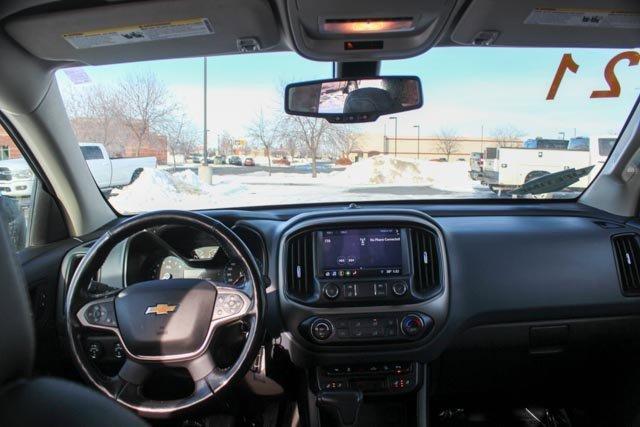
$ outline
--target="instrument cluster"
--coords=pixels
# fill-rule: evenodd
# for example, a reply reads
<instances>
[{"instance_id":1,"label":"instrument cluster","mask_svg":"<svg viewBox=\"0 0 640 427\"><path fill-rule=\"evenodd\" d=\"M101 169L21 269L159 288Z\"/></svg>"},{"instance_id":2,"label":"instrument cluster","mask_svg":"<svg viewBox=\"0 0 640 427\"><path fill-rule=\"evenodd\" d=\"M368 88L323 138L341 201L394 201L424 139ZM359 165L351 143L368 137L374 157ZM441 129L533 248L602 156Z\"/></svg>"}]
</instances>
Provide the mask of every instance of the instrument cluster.
<instances>
[{"instance_id":1,"label":"instrument cluster","mask_svg":"<svg viewBox=\"0 0 640 427\"><path fill-rule=\"evenodd\" d=\"M211 236L193 229L173 226L175 227L163 227L142 232L132 238L129 243L126 258L126 283L130 285L141 281L190 278L205 279L232 286L238 286L244 283L247 274L240 260L233 257ZM254 255L261 271L263 271L263 260L264 254L258 249L262 247L252 242L248 246ZM244 233L243 238L251 237L256 238L254 234Z\"/></svg>"}]
</instances>

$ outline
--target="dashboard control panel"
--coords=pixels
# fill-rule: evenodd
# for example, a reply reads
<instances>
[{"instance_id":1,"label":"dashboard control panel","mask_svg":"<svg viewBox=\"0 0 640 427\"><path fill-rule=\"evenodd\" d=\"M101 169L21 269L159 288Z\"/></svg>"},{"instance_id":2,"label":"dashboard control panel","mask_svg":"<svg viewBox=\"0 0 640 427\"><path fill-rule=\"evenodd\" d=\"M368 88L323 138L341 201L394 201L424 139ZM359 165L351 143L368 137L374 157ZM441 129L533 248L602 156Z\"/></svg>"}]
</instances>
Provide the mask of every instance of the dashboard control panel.
<instances>
[{"instance_id":1,"label":"dashboard control panel","mask_svg":"<svg viewBox=\"0 0 640 427\"><path fill-rule=\"evenodd\" d=\"M359 390L366 394L381 395L399 394L410 392L416 389L419 384L419 367L417 363L407 362L386 362L377 363L320 367L316 369L318 390L331 390L354 389Z\"/></svg>"},{"instance_id":2,"label":"dashboard control panel","mask_svg":"<svg viewBox=\"0 0 640 427\"><path fill-rule=\"evenodd\" d=\"M320 302L327 306L362 302L386 304L400 304L418 301L409 292L409 283L407 279L383 280L348 281L340 282L321 282L321 295Z\"/></svg>"},{"instance_id":3,"label":"dashboard control panel","mask_svg":"<svg viewBox=\"0 0 640 427\"><path fill-rule=\"evenodd\" d=\"M353 227L346 225L341 228L326 229L322 228L314 229L294 235L287 243L286 264L285 268L287 297L306 305L319 307L382 306L403 305L423 302L436 295L440 288L441 280L437 239L432 231L410 227L382 226Z\"/></svg>"},{"instance_id":4,"label":"dashboard control panel","mask_svg":"<svg viewBox=\"0 0 640 427\"><path fill-rule=\"evenodd\" d=\"M416 312L405 312L401 313L392 313L381 315L335 315L319 317L312 317L301 323L299 328L301 333L313 342L320 344L344 344L357 343L365 341L378 342L393 341L400 342L417 340L428 334L434 328L434 322L432 318L422 313Z\"/></svg>"}]
</instances>

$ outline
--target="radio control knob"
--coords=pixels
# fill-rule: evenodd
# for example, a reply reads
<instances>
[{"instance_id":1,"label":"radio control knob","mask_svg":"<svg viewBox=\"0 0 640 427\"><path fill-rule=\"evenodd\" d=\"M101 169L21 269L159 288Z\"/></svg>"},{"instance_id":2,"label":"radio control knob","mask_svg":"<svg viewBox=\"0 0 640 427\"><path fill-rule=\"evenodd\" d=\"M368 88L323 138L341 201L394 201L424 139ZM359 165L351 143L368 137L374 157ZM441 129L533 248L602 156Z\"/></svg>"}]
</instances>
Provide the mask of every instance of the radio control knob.
<instances>
[{"instance_id":1,"label":"radio control knob","mask_svg":"<svg viewBox=\"0 0 640 427\"><path fill-rule=\"evenodd\" d=\"M317 319L312 323L311 328L311 335L316 339L320 341L326 340L332 335L333 331L333 327L330 321L326 319Z\"/></svg>"},{"instance_id":2,"label":"radio control knob","mask_svg":"<svg viewBox=\"0 0 640 427\"><path fill-rule=\"evenodd\" d=\"M417 336L422 333L425 329L425 323L423 319L419 316L415 314L408 314L402 319L401 324L401 329L404 335L411 337Z\"/></svg>"},{"instance_id":3,"label":"radio control knob","mask_svg":"<svg viewBox=\"0 0 640 427\"><path fill-rule=\"evenodd\" d=\"M408 289L408 287L406 283L401 281L397 282L394 282L392 286L392 290L395 296L403 296L407 293Z\"/></svg>"},{"instance_id":4,"label":"radio control knob","mask_svg":"<svg viewBox=\"0 0 640 427\"><path fill-rule=\"evenodd\" d=\"M324 294L327 298L332 299L334 299L338 297L340 292L340 288L335 284L332 283L328 284L324 287Z\"/></svg>"}]
</instances>

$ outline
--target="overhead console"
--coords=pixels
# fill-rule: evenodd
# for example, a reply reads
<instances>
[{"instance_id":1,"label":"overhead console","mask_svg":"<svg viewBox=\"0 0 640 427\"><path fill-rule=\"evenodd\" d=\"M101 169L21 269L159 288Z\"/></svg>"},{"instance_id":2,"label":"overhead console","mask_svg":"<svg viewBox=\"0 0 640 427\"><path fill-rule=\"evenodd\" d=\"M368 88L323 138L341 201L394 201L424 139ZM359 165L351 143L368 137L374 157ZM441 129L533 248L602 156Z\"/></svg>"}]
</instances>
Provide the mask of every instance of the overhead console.
<instances>
[{"instance_id":1,"label":"overhead console","mask_svg":"<svg viewBox=\"0 0 640 427\"><path fill-rule=\"evenodd\" d=\"M447 290L446 257L442 235L436 225L424 214L408 210L398 214L385 214L378 211L365 211L349 214L331 215L297 221L283 234L280 248L281 298L284 319L290 332L304 343L336 348L353 346L385 344L391 346L426 340L442 327L447 313Z\"/></svg>"},{"instance_id":2,"label":"overhead console","mask_svg":"<svg viewBox=\"0 0 640 427\"><path fill-rule=\"evenodd\" d=\"M450 16L455 4L455 0L432 0L428 1L408 0L400 0L392 2L381 0L352 0L347 2L338 0L328 0L320 2L313 0L285 0L286 15L295 49L302 55L313 60L338 61L343 62L347 61L395 59L404 58L422 53L434 45Z\"/></svg>"}]
</instances>

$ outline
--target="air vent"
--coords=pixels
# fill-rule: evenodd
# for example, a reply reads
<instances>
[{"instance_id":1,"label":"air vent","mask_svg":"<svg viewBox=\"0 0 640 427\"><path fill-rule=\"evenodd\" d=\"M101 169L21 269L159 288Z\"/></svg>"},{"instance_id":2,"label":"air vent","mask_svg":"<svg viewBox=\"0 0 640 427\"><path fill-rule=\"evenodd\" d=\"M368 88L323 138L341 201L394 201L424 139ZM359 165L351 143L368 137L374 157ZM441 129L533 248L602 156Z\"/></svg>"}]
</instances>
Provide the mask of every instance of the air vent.
<instances>
[{"instance_id":1,"label":"air vent","mask_svg":"<svg viewBox=\"0 0 640 427\"><path fill-rule=\"evenodd\" d=\"M440 273L436 235L423 229L411 229L411 237L413 257L414 277L414 291L422 295L429 294L440 287Z\"/></svg>"},{"instance_id":2,"label":"air vent","mask_svg":"<svg viewBox=\"0 0 640 427\"><path fill-rule=\"evenodd\" d=\"M625 294L632 295L640 295L640 245L638 241L638 236L634 234L627 234L614 236L612 240L622 289Z\"/></svg>"},{"instance_id":3,"label":"air vent","mask_svg":"<svg viewBox=\"0 0 640 427\"><path fill-rule=\"evenodd\" d=\"M303 300L311 297L314 293L313 253L313 234L309 232L295 236L289 240L287 251L287 289L289 295L298 299Z\"/></svg>"}]
</instances>

